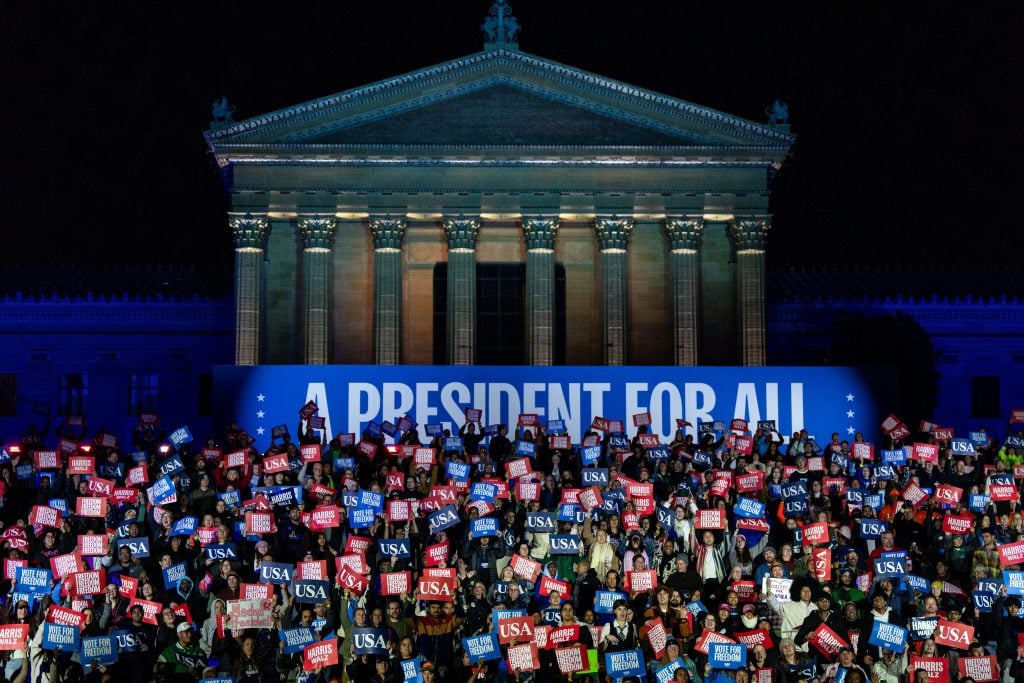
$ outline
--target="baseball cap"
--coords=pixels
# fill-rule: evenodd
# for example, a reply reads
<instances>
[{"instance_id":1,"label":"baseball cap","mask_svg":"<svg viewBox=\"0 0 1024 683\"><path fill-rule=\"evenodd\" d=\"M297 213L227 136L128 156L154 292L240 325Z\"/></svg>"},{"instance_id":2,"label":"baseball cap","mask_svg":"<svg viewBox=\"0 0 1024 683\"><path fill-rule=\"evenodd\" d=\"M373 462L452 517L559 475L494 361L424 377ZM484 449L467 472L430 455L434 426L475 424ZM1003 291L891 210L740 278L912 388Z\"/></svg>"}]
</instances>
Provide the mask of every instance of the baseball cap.
<instances>
[{"instance_id":1,"label":"baseball cap","mask_svg":"<svg viewBox=\"0 0 1024 683\"><path fill-rule=\"evenodd\" d=\"M187 622L183 622L177 626L176 631L177 633L181 633L192 630L192 625Z\"/></svg>"},{"instance_id":2,"label":"baseball cap","mask_svg":"<svg viewBox=\"0 0 1024 683\"><path fill-rule=\"evenodd\" d=\"M756 609L754 605L750 604L748 604L743 607L743 610L742 610L744 614L751 613L755 612Z\"/></svg>"}]
</instances>

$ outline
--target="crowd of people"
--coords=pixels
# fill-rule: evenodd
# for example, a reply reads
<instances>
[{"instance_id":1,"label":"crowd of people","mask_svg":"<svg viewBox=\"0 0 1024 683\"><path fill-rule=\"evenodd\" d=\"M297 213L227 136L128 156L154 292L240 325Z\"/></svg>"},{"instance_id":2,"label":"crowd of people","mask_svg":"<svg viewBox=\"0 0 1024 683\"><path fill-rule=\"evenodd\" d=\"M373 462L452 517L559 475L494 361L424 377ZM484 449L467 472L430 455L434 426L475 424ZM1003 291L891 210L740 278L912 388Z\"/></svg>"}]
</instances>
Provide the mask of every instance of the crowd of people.
<instances>
[{"instance_id":1,"label":"crowd of people","mask_svg":"<svg viewBox=\"0 0 1024 683\"><path fill-rule=\"evenodd\" d=\"M431 424L426 444L416 424L368 425L363 434L326 437L308 405L293 436L281 427L264 453L237 423L202 444L184 430L166 433L155 416L145 416L127 444L71 418L54 429L30 427L19 444L6 446L0 464L0 543L5 544L0 652L7 681L185 681L203 678L256 682L461 683L490 680L656 683L890 683L1024 681L1024 521L1019 500L1024 467L1016 438L953 438L949 433L880 433L870 445L859 432L849 443L836 434L821 446L803 430L784 440L771 423L748 425L742 420L695 431L683 422L672 443L660 444L636 415L635 437L626 437L622 422L597 420L578 443L524 415L514 429L467 420L455 436Z\"/></svg>"}]
</instances>

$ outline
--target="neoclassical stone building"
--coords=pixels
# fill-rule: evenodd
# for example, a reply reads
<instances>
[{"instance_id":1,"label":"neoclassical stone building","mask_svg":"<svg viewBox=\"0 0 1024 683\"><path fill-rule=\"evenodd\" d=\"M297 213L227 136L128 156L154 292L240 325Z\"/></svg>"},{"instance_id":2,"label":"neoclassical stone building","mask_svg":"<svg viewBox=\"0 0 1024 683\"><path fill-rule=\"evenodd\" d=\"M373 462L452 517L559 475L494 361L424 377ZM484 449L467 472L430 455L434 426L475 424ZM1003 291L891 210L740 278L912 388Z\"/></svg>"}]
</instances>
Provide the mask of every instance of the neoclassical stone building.
<instances>
[{"instance_id":1,"label":"neoclassical stone building","mask_svg":"<svg viewBox=\"0 0 1024 683\"><path fill-rule=\"evenodd\" d=\"M765 364L765 241L771 222L768 209L771 181L794 140L786 127L760 124L518 51L518 27L504 0L497 0L484 27L487 38L482 52L250 119L214 127L206 136L231 194L230 225L235 237L236 363L476 364Z\"/></svg>"}]
</instances>

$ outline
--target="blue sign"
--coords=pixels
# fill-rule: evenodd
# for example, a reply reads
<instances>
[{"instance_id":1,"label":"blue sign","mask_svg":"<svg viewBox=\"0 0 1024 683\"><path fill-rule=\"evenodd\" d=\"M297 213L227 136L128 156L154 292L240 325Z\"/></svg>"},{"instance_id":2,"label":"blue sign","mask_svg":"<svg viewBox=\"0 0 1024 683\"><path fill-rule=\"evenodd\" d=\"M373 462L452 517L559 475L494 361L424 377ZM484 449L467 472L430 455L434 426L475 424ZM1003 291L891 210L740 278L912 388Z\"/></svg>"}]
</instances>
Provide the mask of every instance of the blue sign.
<instances>
[{"instance_id":1,"label":"blue sign","mask_svg":"<svg viewBox=\"0 0 1024 683\"><path fill-rule=\"evenodd\" d=\"M608 674L613 677L618 678L629 676L638 676L642 677L646 675L646 666L642 649L605 653L605 663ZM745 645L740 645L741 648L745 649Z\"/></svg>"},{"instance_id":2,"label":"blue sign","mask_svg":"<svg viewBox=\"0 0 1024 683\"><path fill-rule=\"evenodd\" d=\"M442 436L443 434L443 428L441 424L431 423L424 426L425 432L429 437Z\"/></svg>"},{"instance_id":3,"label":"blue sign","mask_svg":"<svg viewBox=\"0 0 1024 683\"><path fill-rule=\"evenodd\" d=\"M549 536L549 555L579 555L582 548L582 540L577 534L554 534Z\"/></svg>"},{"instance_id":4,"label":"blue sign","mask_svg":"<svg viewBox=\"0 0 1024 683\"><path fill-rule=\"evenodd\" d=\"M890 464L896 466L902 466L906 464L907 458L906 450L902 449L881 450L881 462L884 464Z\"/></svg>"},{"instance_id":5,"label":"blue sign","mask_svg":"<svg viewBox=\"0 0 1024 683\"><path fill-rule=\"evenodd\" d=\"M51 589L52 574L49 569L22 567L17 567L15 574L15 585L14 589L16 592L34 594L49 594Z\"/></svg>"},{"instance_id":6,"label":"blue sign","mask_svg":"<svg viewBox=\"0 0 1024 683\"><path fill-rule=\"evenodd\" d=\"M445 438L444 443L444 450L447 451L461 452L463 449L463 440L461 437L454 436Z\"/></svg>"},{"instance_id":7,"label":"blue sign","mask_svg":"<svg viewBox=\"0 0 1024 683\"><path fill-rule=\"evenodd\" d=\"M381 628L356 627L352 629L352 651L354 654L367 655L390 655L387 647L388 641L388 629Z\"/></svg>"},{"instance_id":8,"label":"blue sign","mask_svg":"<svg viewBox=\"0 0 1024 683\"><path fill-rule=\"evenodd\" d=\"M923 594L929 593L930 585L929 580L923 577L910 574L908 574L903 577L906 583L912 590L916 590Z\"/></svg>"},{"instance_id":9,"label":"blue sign","mask_svg":"<svg viewBox=\"0 0 1024 683\"><path fill-rule=\"evenodd\" d=\"M48 502L48 506L55 509L59 510L63 515L67 515L68 511L67 500L62 498L57 498L55 499L50 499Z\"/></svg>"},{"instance_id":10,"label":"blue sign","mask_svg":"<svg viewBox=\"0 0 1024 683\"><path fill-rule=\"evenodd\" d=\"M969 432L969 438L971 442L977 446L986 445L988 441L988 437L987 432L981 431L979 432Z\"/></svg>"},{"instance_id":11,"label":"blue sign","mask_svg":"<svg viewBox=\"0 0 1024 683\"><path fill-rule=\"evenodd\" d=\"M484 427L483 430L483 434L486 436L498 436L500 429L500 424L492 424Z\"/></svg>"},{"instance_id":12,"label":"blue sign","mask_svg":"<svg viewBox=\"0 0 1024 683\"><path fill-rule=\"evenodd\" d=\"M732 643L714 642L709 644L709 664L716 669L740 669L746 666L747 654L747 646L741 643L737 644Z\"/></svg>"},{"instance_id":13,"label":"blue sign","mask_svg":"<svg viewBox=\"0 0 1024 683\"><path fill-rule=\"evenodd\" d=\"M185 470L184 464L179 454L175 454L159 463L158 470L159 476L171 475L179 473Z\"/></svg>"},{"instance_id":14,"label":"blue sign","mask_svg":"<svg viewBox=\"0 0 1024 683\"><path fill-rule=\"evenodd\" d=\"M384 495L381 493L373 491L360 489L359 494L359 505L366 506L374 509L377 514L381 514L383 510L384 500Z\"/></svg>"},{"instance_id":15,"label":"blue sign","mask_svg":"<svg viewBox=\"0 0 1024 683\"><path fill-rule=\"evenodd\" d=\"M492 622L496 624L499 621L505 619L520 618L526 616L526 608L521 608L519 609L495 609L492 613Z\"/></svg>"},{"instance_id":16,"label":"blue sign","mask_svg":"<svg viewBox=\"0 0 1024 683\"><path fill-rule=\"evenodd\" d=\"M863 506L870 507L876 511L876 512L882 508L884 504L884 495L880 493L878 494L864 495L862 501Z\"/></svg>"},{"instance_id":17,"label":"blue sign","mask_svg":"<svg viewBox=\"0 0 1024 683\"><path fill-rule=\"evenodd\" d=\"M951 441L950 446L954 456L972 456L976 455L974 444L970 439L955 438Z\"/></svg>"},{"instance_id":18,"label":"blue sign","mask_svg":"<svg viewBox=\"0 0 1024 683\"><path fill-rule=\"evenodd\" d=\"M806 498L808 494L808 490L806 480L798 479L796 481L782 485L782 494L784 499Z\"/></svg>"},{"instance_id":19,"label":"blue sign","mask_svg":"<svg viewBox=\"0 0 1024 683\"><path fill-rule=\"evenodd\" d=\"M740 497L733 509L734 516L745 518L761 518L765 516L766 508L765 504L753 498Z\"/></svg>"},{"instance_id":20,"label":"blue sign","mask_svg":"<svg viewBox=\"0 0 1024 683\"><path fill-rule=\"evenodd\" d=\"M586 512L577 504L566 504L559 507L557 519L560 522L566 522L582 524L585 520Z\"/></svg>"},{"instance_id":21,"label":"blue sign","mask_svg":"<svg viewBox=\"0 0 1024 683\"><path fill-rule=\"evenodd\" d=\"M470 489L469 496L470 500L479 500L494 503L498 493L498 487L494 484L486 482L474 482Z\"/></svg>"},{"instance_id":22,"label":"blue sign","mask_svg":"<svg viewBox=\"0 0 1024 683\"><path fill-rule=\"evenodd\" d=\"M625 451L629 450L629 438L624 434L618 433L609 435L608 440L608 449Z\"/></svg>"},{"instance_id":23,"label":"blue sign","mask_svg":"<svg viewBox=\"0 0 1024 683\"><path fill-rule=\"evenodd\" d=\"M885 521L871 518L861 518L859 521L859 536L863 539L879 539L882 533L888 530L888 525Z\"/></svg>"},{"instance_id":24,"label":"blue sign","mask_svg":"<svg viewBox=\"0 0 1024 683\"><path fill-rule=\"evenodd\" d=\"M358 504L348 507L348 525L353 529L360 529L372 527L376 520L377 513L376 509L367 505Z\"/></svg>"},{"instance_id":25,"label":"blue sign","mask_svg":"<svg viewBox=\"0 0 1024 683\"><path fill-rule=\"evenodd\" d=\"M674 515L673 511L659 504L655 509L657 521L657 525L667 530L671 530L673 526Z\"/></svg>"},{"instance_id":26,"label":"blue sign","mask_svg":"<svg viewBox=\"0 0 1024 683\"><path fill-rule=\"evenodd\" d=\"M897 653L903 653L905 649L909 633L907 629L891 623L874 620L873 625L868 642L873 645L890 650Z\"/></svg>"},{"instance_id":27,"label":"blue sign","mask_svg":"<svg viewBox=\"0 0 1024 683\"><path fill-rule=\"evenodd\" d=\"M193 437L188 427L186 426L182 426L173 432L168 436L168 440L177 448L184 444L189 443L193 441Z\"/></svg>"},{"instance_id":28,"label":"blue sign","mask_svg":"<svg viewBox=\"0 0 1024 683\"><path fill-rule=\"evenodd\" d=\"M468 464L457 461L451 460L446 462L446 468L445 473L446 479L464 482L468 480L470 473L470 467Z\"/></svg>"},{"instance_id":29,"label":"blue sign","mask_svg":"<svg viewBox=\"0 0 1024 683\"><path fill-rule=\"evenodd\" d=\"M233 490L227 492L217 493L218 499L223 501L228 508L233 508L241 505L241 501L240 492L237 490Z\"/></svg>"},{"instance_id":30,"label":"blue sign","mask_svg":"<svg viewBox=\"0 0 1024 683\"><path fill-rule=\"evenodd\" d=\"M208 559L217 560L229 559L234 560L238 560L237 548L232 544L210 544L205 547L205 553Z\"/></svg>"},{"instance_id":31,"label":"blue sign","mask_svg":"<svg viewBox=\"0 0 1024 683\"><path fill-rule=\"evenodd\" d=\"M605 488L608 484L608 468L594 468L586 467L581 469L581 482L584 487L595 486L599 488Z\"/></svg>"},{"instance_id":32,"label":"blue sign","mask_svg":"<svg viewBox=\"0 0 1024 683\"><path fill-rule=\"evenodd\" d=\"M402 539L378 539L377 544L380 555L384 557L388 557L407 558L411 557L411 548L409 538Z\"/></svg>"},{"instance_id":33,"label":"blue sign","mask_svg":"<svg viewBox=\"0 0 1024 683\"><path fill-rule=\"evenodd\" d=\"M339 471L348 470L355 470L355 462L354 458L350 457L338 457L336 463L335 469Z\"/></svg>"},{"instance_id":34,"label":"blue sign","mask_svg":"<svg viewBox=\"0 0 1024 683\"><path fill-rule=\"evenodd\" d=\"M784 514L789 517L805 514L809 511L808 502L805 496L802 498L790 498L784 499Z\"/></svg>"},{"instance_id":35,"label":"blue sign","mask_svg":"<svg viewBox=\"0 0 1024 683\"><path fill-rule=\"evenodd\" d=\"M301 653L306 646L317 640L316 632L313 627L298 627L290 629L283 629L278 632L280 640L284 645L283 652L286 654L292 654Z\"/></svg>"},{"instance_id":36,"label":"blue sign","mask_svg":"<svg viewBox=\"0 0 1024 683\"><path fill-rule=\"evenodd\" d=\"M195 534L198 524L197 517L187 516L176 521L169 535L170 537L181 536L189 537Z\"/></svg>"},{"instance_id":37,"label":"blue sign","mask_svg":"<svg viewBox=\"0 0 1024 683\"><path fill-rule=\"evenodd\" d=\"M702 451L697 451L693 456L692 461L695 466L710 467L714 464L710 454ZM780 491L780 497L781 495L781 489Z\"/></svg>"},{"instance_id":38,"label":"blue sign","mask_svg":"<svg viewBox=\"0 0 1024 683\"><path fill-rule=\"evenodd\" d=\"M370 421L366 427L366 431L370 437L375 438L380 437L382 432L380 423L375 421Z\"/></svg>"},{"instance_id":39,"label":"blue sign","mask_svg":"<svg viewBox=\"0 0 1024 683\"><path fill-rule=\"evenodd\" d=\"M116 636L111 635L98 637L82 638L81 643L80 660L87 669L93 663L103 666L113 665L118 659L118 649Z\"/></svg>"},{"instance_id":40,"label":"blue sign","mask_svg":"<svg viewBox=\"0 0 1024 683\"><path fill-rule=\"evenodd\" d=\"M297 580L293 577L293 581L291 585L291 590L295 598L295 602L316 604L325 603L330 599L330 581L313 579Z\"/></svg>"},{"instance_id":41,"label":"blue sign","mask_svg":"<svg viewBox=\"0 0 1024 683\"><path fill-rule=\"evenodd\" d=\"M566 425L564 420L550 420L547 424L547 433L553 435L562 435L566 434Z\"/></svg>"},{"instance_id":42,"label":"blue sign","mask_svg":"<svg viewBox=\"0 0 1024 683\"><path fill-rule=\"evenodd\" d=\"M448 505L433 512L428 516L429 530L431 534L435 534L439 532L459 524L461 520L457 511L454 505Z\"/></svg>"},{"instance_id":43,"label":"blue sign","mask_svg":"<svg viewBox=\"0 0 1024 683\"><path fill-rule=\"evenodd\" d=\"M1020 571L1009 571L1003 570L1003 583L1006 587L1006 591L1007 595L1024 595L1024 572Z\"/></svg>"},{"instance_id":44,"label":"blue sign","mask_svg":"<svg viewBox=\"0 0 1024 683\"><path fill-rule=\"evenodd\" d=\"M913 617L908 620L909 631L913 640L923 640L931 637L938 625L939 618L937 617Z\"/></svg>"},{"instance_id":45,"label":"blue sign","mask_svg":"<svg viewBox=\"0 0 1024 683\"><path fill-rule=\"evenodd\" d=\"M176 588L181 579L188 578L188 565L184 562L180 562L162 570L165 588Z\"/></svg>"},{"instance_id":46,"label":"blue sign","mask_svg":"<svg viewBox=\"0 0 1024 683\"><path fill-rule=\"evenodd\" d=\"M118 538L117 543L118 553L122 547L128 547L133 558L145 558L150 557L150 543L148 537L130 537L126 538Z\"/></svg>"},{"instance_id":47,"label":"blue sign","mask_svg":"<svg viewBox=\"0 0 1024 683\"><path fill-rule=\"evenodd\" d=\"M581 457L583 464L587 466L592 465L598 461L601 456L601 446L597 445L580 448Z\"/></svg>"},{"instance_id":48,"label":"blue sign","mask_svg":"<svg viewBox=\"0 0 1024 683\"><path fill-rule=\"evenodd\" d=\"M485 661L500 660L502 656L496 633L491 632L480 636L462 638L463 651L469 656L470 662L475 663L481 659Z\"/></svg>"},{"instance_id":49,"label":"blue sign","mask_svg":"<svg viewBox=\"0 0 1024 683\"><path fill-rule=\"evenodd\" d=\"M878 480L886 480L884 481L895 480L897 477L894 465L884 464L882 465L877 465L873 467L873 476Z\"/></svg>"},{"instance_id":50,"label":"blue sign","mask_svg":"<svg viewBox=\"0 0 1024 683\"><path fill-rule=\"evenodd\" d=\"M667 444L674 438L677 417L695 424L743 418L774 420L780 433L792 433L804 427L830 429L837 415L849 410L848 394L856 396L857 418L849 421L850 428L872 434L879 411L874 397L892 389L878 380L882 375L858 368L826 367L550 366L458 366L296 365L224 366L215 367L213 404L218 412L213 418L227 424L233 416L255 414L259 410L283 416L313 397L328 433L360 433L367 422L393 419L391 395L414 396L407 413L419 424L464 424L466 407L480 408L493 423L516 424L524 406L548 421L563 420L573 443L578 443L595 417L631 415L631 406L648 406L651 414L650 432ZM270 433L256 436L256 448L264 452L270 445ZM736 405L742 406L744 414L733 414ZM668 406L683 406L682 413Z\"/></svg>"},{"instance_id":51,"label":"blue sign","mask_svg":"<svg viewBox=\"0 0 1024 683\"><path fill-rule=\"evenodd\" d=\"M890 578L889 579L901 578L906 575L906 552L899 552L897 553L885 553L873 562L874 575L876 579Z\"/></svg>"},{"instance_id":52,"label":"blue sign","mask_svg":"<svg viewBox=\"0 0 1024 683\"><path fill-rule=\"evenodd\" d=\"M43 627L43 634L41 648L45 650L55 650L60 649L65 652L72 652L78 650L80 646L80 627L44 622Z\"/></svg>"},{"instance_id":53,"label":"blue sign","mask_svg":"<svg viewBox=\"0 0 1024 683\"><path fill-rule=\"evenodd\" d=\"M403 683L423 683L422 672L421 674L420 663L418 658L412 658L414 659L402 660L400 664L403 676Z\"/></svg>"},{"instance_id":54,"label":"blue sign","mask_svg":"<svg viewBox=\"0 0 1024 683\"><path fill-rule=\"evenodd\" d=\"M491 517L477 518L471 522L471 532L473 538L488 537L497 537L499 534L497 519Z\"/></svg>"},{"instance_id":55,"label":"blue sign","mask_svg":"<svg viewBox=\"0 0 1024 683\"><path fill-rule=\"evenodd\" d=\"M554 514L550 512L528 512L526 515L526 531L534 533L553 533L556 529L556 524L554 518Z\"/></svg>"},{"instance_id":56,"label":"blue sign","mask_svg":"<svg viewBox=\"0 0 1024 683\"><path fill-rule=\"evenodd\" d=\"M974 606L982 613L992 613L995 596L992 594L987 592L975 590L971 593Z\"/></svg>"},{"instance_id":57,"label":"blue sign","mask_svg":"<svg viewBox=\"0 0 1024 683\"><path fill-rule=\"evenodd\" d=\"M659 445L658 447L647 449L647 454L650 459L654 461L667 460L670 456L670 452L667 446L663 445Z\"/></svg>"},{"instance_id":58,"label":"blue sign","mask_svg":"<svg viewBox=\"0 0 1024 683\"><path fill-rule=\"evenodd\" d=\"M536 453L536 443L520 440L515 441L515 454L521 456L534 457Z\"/></svg>"},{"instance_id":59,"label":"blue sign","mask_svg":"<svg viewBox=\"0 0 1024 683\"><path fill-rule=\"evenodd\" d=\"M286 563L268 562L260 562L258 582L263 583L279 585L290 585L295 566Z\"/></svg>"},{"instance_id":60,"label":"blue sign","mask_svg":"<svg viewBox=\"0 0 1024 683\"><path fill-rule=\"evenodd\" d=\"M983 513L990 502L989 496L982 494L969 494L969 508L972 512Z\"/></svg>"},{"instance_id":61,"label":"blue sign","mask_svg":"<svg viewBox=\"0 0 1024 683\"><path fill-rule=\"evenodd\" d=\"M621 599L628 600L628 596L625 592L600 590L595 592L594 607L595 613L602 614L613 614L613 606L616 601Z\"/></svg>"},{"instance_id":62,"label":"blue sign","mask_svg":"<svg viewBox=\"0 0 1024 683\"><path fill-rule=\"evenodd\" d=\"M675 671L681 668L684 668L684 662L681 657L678 657L663 666L655 670L654 672L657 683L669 683L673 680Z\"/></svg>"},{"instance_id":63,"label":"blue sign","mask_svg":"<svg viewBox=\"0 0 1024 683\"><path fill-rule=\"evenodd\" d=\"M168 502L176 493L175 487L170 477L165 475L155 481L150 490L150 494L151 502L155 505L160 505Z\"/></svg>"}]
</instances>

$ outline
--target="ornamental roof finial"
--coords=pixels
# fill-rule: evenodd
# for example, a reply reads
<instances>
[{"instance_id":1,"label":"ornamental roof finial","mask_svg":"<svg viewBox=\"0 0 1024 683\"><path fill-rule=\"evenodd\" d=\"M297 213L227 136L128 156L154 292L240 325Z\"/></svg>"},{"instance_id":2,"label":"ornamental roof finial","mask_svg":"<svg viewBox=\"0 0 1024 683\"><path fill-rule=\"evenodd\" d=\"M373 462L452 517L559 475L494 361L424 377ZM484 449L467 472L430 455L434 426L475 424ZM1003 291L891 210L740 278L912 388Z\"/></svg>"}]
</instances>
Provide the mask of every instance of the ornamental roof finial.
<instances>
[{"instance_id":1,"label":"ornamental roof finial","mask_svg":"<svg viewBox=\"0 0 1024 683\"><path fill-rule=\"evenodd\" d=\"M489 15L480 27L485 35L484 50L504 48L519 49L517 40L520 28L518 21L512 14L512 9L508 4L507 0L494 0Z\"/></svg>"}]
</instances>

